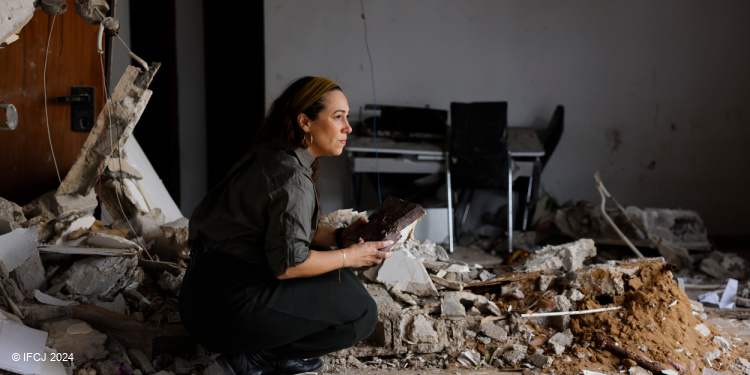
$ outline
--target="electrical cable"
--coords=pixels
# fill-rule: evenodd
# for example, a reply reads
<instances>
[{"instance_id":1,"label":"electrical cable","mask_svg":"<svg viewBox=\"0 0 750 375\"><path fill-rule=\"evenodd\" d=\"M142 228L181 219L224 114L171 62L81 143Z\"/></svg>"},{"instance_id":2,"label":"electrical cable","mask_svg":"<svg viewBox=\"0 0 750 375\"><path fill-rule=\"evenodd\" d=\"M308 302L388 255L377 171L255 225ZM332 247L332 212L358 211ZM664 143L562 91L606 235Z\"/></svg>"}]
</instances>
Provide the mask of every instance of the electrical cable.
<instances>
[{"instance_id":1,"label":"electrical cable","mask_svg":"<svg viewBox=\"0 0 750 375\"><path fill-rule=\"evenodd\" d=\"M48 137L50 147L53 161L59 182L62 184L61 176L59 170L56 159L53 146L52 141L49 124L47 102L46 74L47 68L47 64L52 33L54 26L56 15L53 15L52 22L50 28L45 55L45 59L43 73L43 95L45 114L45 118Z\"/></svg>"},{"instance_id":2,"label":"electrical cable","mask_svg":"<svg viewBox=\"0 0 750 375\"><path fill-rule=\"evenodd\" d=\"M369 46L367 25L366 20L363 0L360 0L362 12L361 15L364 27L364 35L366 48L370 64L371 77L371 81L373 93L373 110L377 111L376 93L374 75L374 69L372 57ZM376 166L377 188L379 204L382 204L382 200L380 180L379 163L379 159L377 143L377 115L373 115L373 136L376 160Z\"/></svg>"}]
</instances>

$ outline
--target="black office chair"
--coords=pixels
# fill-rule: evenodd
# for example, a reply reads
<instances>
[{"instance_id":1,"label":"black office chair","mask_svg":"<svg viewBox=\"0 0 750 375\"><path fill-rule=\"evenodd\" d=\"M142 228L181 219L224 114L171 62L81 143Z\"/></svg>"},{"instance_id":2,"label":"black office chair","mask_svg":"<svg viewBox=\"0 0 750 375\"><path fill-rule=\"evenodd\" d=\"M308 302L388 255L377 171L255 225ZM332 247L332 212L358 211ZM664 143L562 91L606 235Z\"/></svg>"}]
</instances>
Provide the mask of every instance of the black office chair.
<instances>
[{"instance_id":1,"label":"black office chair","mask_svg":"<svg viewBox=\"0 0 750 375\"><path fill-rule=\"evenodd\" d=\"M555 110L547 128L537 131L537 135L544 148L544 155L539 160L539 177L547 163L551 157L559 142L563 133L564 127L564 106L558 105ZM518 183L519 189L519 196L524 196L525 203L520 201L520 207L516 221L521 224L522 231L532 224L533 215L538 197L539 185L540 178L535 178L523 184Z\"/></svg>"},{"instance_id":2,"label":"black office chair","mask_svg":"<svg viewBox=\"0 0 750 375\"><path fill-rule=\"evenodd\" d=\"M481 188L508 189L508 154L505 134L507 126L507 102L483 102L461 103L452 102L450 110L451 126L449 148L450 159L449 163L451 186L459 191L457 209L462 203L464 208L460 220L455 221L455 235L456 239L460 238L462 227L465 222L469 209L474 189Z\"/></svg>"}]
</instances>

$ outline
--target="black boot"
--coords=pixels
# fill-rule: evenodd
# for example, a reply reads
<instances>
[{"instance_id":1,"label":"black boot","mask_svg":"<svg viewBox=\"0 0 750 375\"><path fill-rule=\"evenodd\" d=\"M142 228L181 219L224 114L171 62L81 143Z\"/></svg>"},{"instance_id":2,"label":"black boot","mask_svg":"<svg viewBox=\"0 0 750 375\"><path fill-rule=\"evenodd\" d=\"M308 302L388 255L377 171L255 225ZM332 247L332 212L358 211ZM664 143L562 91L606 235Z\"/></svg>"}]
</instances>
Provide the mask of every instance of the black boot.
<instances>
[{"instance_id":1,"label":"black boot","mask_svg":"<svg viewBox=\"0 0 750 375\"><path fill-rule=\"evenodd\" d=\"M268 353L263 351L247 354L224 354L216 358L216 361L227 375L277 375L273 357Z\"/></svg>"},{"instance_id":2,"label":"black boot","mask_svg":"<svg viewBox=\"0 0 750 375\"><path fill-rule=\"evenodd\" d=\"M278 374L283 375L290 375L308 372L318 372L323 366L322 360L318 359L303 360L297 359L293 359L289 360L279 360L275 362L275 366Z\"/></svg>"}]
</instances>

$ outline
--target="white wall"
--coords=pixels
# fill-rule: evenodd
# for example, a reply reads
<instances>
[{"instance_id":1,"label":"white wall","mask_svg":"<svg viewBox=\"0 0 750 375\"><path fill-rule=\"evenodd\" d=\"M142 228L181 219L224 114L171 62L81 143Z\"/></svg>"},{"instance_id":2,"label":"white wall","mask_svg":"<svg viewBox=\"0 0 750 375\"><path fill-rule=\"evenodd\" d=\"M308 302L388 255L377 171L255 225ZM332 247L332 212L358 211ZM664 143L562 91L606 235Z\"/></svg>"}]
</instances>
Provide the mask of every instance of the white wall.
<instances>
[{"instance_id":1,"label":"white wall","mask_svg":"<svg viewBox=\"0 0 750 375\"><path fill-rule=\"evenodd\" d=\"M745 196L750 162L750 54L746 16L750 11L750 1L547 1L365 0L365 9L379 103L448 109L451 101L508 100L510 126L544 127L557 103L566 106L566 131L543 175L543 186L561 201L584 199L599 203L592 174L598 170L610 192L623 204L645 207L680 207L700 212L711 234L749 234L750 201ZM270 103L292 79L304 75L327 76L342 85L356 119L358 107L372 101L372 90L359 1L323 0L308 2L289 0L265 0L266 75L266 103ZM345 190L344 161L325 161L321 172L323 206L327 212L343 207Z\"/></svg>"}]
</instances>

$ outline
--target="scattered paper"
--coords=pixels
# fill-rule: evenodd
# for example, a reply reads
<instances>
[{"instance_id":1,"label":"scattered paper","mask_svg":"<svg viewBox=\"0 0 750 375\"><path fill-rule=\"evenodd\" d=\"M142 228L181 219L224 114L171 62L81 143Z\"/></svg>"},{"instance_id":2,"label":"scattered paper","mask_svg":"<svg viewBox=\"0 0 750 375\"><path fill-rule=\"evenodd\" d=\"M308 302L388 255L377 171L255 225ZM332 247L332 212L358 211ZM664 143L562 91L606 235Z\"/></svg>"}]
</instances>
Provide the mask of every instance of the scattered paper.
<instances>
[{"instance_id":1,"label":"scattered paper","mask_svg":"<svg viewBox=\"0 0 750 375\"><path fill-rule=\"evenodd\" d=\"M717 293L715 292L709 292L698 295L698 301L702 303L706 303L714 305L719 305L719 297Z\"/></svg>"},{"instance_id":2,"label":"scattered paper","mask_svg":"<svg viewBox=\"0 0 750 375\"><path fill-rule=\"evenodd\" d=\"M730 309L735 307L735 303L733 300L737 293L738 281L730 278L727 283L727 285L722 295L721 299L718 306L722 309Z\"/></svg>"}]
</instances>

